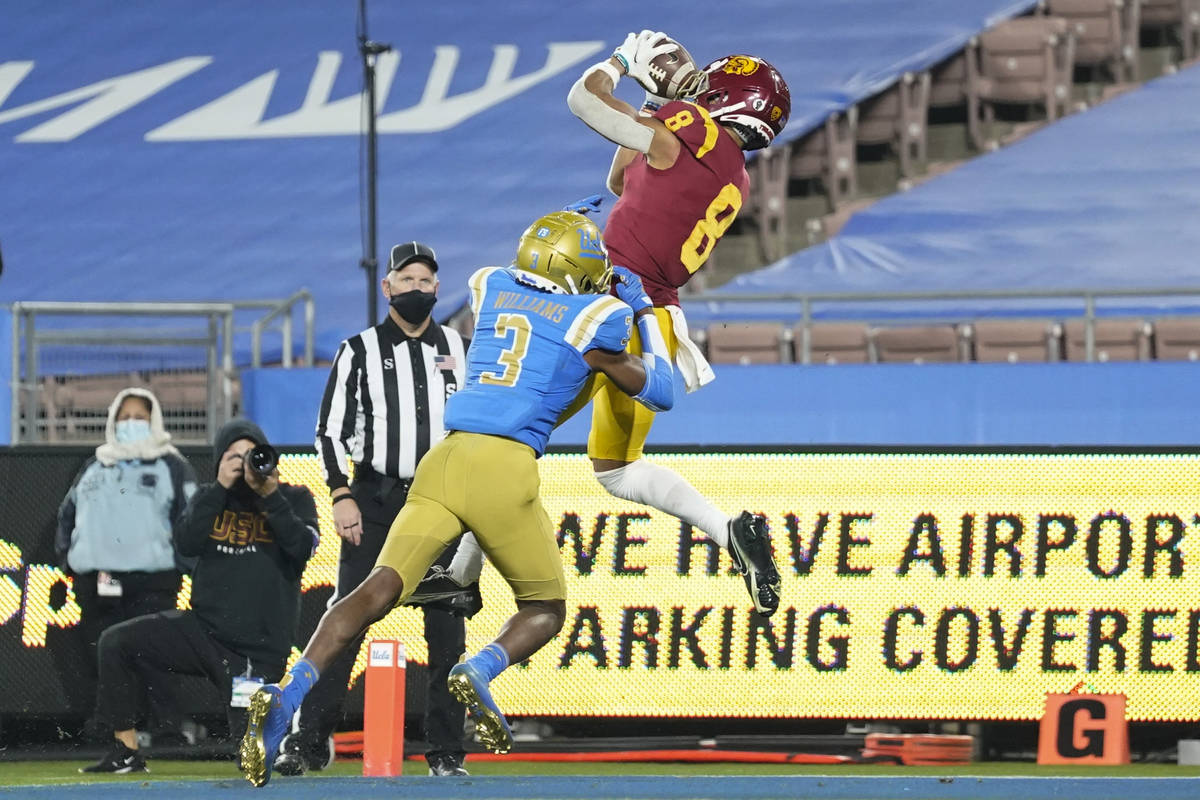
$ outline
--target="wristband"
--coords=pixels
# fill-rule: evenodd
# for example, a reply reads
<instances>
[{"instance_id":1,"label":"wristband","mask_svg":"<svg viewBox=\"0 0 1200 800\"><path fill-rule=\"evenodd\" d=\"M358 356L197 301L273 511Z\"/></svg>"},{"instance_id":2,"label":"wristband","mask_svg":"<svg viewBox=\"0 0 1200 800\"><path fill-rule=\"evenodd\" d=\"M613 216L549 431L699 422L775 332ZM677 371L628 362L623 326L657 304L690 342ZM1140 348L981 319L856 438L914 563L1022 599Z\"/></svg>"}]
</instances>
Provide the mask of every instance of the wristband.
<instances>
[{"instance_id":1,"label":"wristband","mask_svg":"<svg viewBox=\"0 0 1200 800\"><path fill-rule=\"evenodd\" d=\"M600 71L609 76L614 87L618 84L621 74L613 65L606 60L598 63L588 70L589 73L595 71Z\"/></svg>"},{"instance_id":2,"label":"wristband","mask_svg":"<svg viewBox=\"0 0 1200 800\"><path fill-rule=\"evenodd\" d=\"M345 500L352 500L354 499L352 494L344 494L333 499L331 505L334 505L338 502Z\"/></svg>"},{"instance_id":3,"label":"wristband","mask_svg":"<svg viewBox=\"0 0 1200 800\"><path fill-rule=\"evenodd\" d=\"M612 57L617 59L621 64L626 74L628 74L630 65L625 56L618 52L614 52ZM606 64L615 71L615 68L611 67L611 64L607 64L607 61L602 63ZM614 84L616 80L614 77Z\"/></svg>"}]
</instances>

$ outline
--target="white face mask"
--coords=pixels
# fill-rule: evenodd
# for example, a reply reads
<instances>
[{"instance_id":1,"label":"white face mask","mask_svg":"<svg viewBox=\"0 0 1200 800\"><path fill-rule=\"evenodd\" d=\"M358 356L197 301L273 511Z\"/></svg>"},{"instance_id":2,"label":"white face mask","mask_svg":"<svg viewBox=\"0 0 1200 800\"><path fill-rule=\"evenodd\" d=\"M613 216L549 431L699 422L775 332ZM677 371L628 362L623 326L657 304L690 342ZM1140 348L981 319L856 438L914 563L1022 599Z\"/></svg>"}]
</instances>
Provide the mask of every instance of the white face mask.
<instances>
[{"instance_id":1,"label":"white face mask","mask_svg":"<svg viewBox=\"0 0 1200 800\"><path fill-rule=\"evenodd\" d=\"M115 427L115 437L117 442L124 444L134 443L147 438L151 435L151 427L149 421L140 419L128 419L116 422Z\"/></svg>"}]
</instances>

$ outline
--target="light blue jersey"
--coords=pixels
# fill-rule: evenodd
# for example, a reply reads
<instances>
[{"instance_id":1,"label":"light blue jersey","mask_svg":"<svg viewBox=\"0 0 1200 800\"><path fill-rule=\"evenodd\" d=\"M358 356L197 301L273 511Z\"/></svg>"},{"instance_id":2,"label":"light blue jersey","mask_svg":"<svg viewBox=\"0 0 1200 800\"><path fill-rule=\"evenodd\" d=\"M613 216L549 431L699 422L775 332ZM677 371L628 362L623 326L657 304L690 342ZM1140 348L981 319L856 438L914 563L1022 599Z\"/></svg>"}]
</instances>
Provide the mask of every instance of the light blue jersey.
<instances>
[{"instance_id":1,"label":"light blue jersey","mask_svg":"<svg viewBox=\"0 0 1200 800\"><path fill-rule=\"evenodd\" d=\"M551 293L520 282L513 268L488 267L477 271L470 280L471 304L477 321L468 354L468 373L465 385L446 402L445 422L448 429L501 436L529 445L540 457L557 419L580 391L591 372L582 354L597 348L614 352L624 351L631 335L633 312L628 305L609 295Z\"/></svg>"}]
</instances>

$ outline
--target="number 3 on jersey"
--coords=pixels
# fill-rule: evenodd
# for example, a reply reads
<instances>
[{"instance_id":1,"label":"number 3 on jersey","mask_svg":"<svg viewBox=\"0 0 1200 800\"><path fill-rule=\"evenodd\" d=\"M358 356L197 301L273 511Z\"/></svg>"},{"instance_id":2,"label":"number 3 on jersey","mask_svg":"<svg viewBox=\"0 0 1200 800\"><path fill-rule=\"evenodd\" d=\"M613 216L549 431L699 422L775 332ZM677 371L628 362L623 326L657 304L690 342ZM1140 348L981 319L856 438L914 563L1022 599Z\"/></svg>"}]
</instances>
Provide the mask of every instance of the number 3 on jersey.
<instances>
[{"instance_id":1,"label":"number 3 on jersey","mask_svg":"<svg viewBox=\"0 0 1200 800\"><path fill-rule=\"evenodd\" d=\"M741 192L735 184L730 183L725 185L705 210L705 216L697 221L691 233L681 247L680 258L681 262L690 273L695 273L708 258L717 241L724 234L739 212L743 203Z\"/></svg>"},{"instance_id":2,"label":"number 3 on jersey","mask_svg":"<svg viewBox=\"0 0 1200 800\"><path fill-rule=\"evenodd\" d=\"M530 342L531 326L528 318L522 314L498 314L494 329L496 337L506 339L511 331L513 335L512 345L502 351L498 360L498 365L503 366L505 371L498 374L492 371L482 372L479 381L484 384L511 387L517 382L521 372L523 360L527 354Z\"/></svg>"}]
</instances>

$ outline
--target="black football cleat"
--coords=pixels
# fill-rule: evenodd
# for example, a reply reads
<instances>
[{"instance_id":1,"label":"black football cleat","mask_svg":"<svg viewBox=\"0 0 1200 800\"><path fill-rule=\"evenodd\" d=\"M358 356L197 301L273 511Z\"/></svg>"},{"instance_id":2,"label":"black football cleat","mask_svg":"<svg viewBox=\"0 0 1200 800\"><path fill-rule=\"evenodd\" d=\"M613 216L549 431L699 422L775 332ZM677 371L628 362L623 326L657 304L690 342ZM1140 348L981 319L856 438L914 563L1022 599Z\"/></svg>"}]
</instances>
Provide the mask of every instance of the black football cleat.
<instances>
[{"instance_id":1,"label":"black football cleat","mask_svg":"<svg viewBox=\"0 0 1200 800\"><path fill-rule=\"evenodd\" d=\"M102 758L94 764L79 769L79 773L102 773L121 774L149 772L145 759L137 750L129 748L120 742L115 742L113 748Z\"/></svg>"},{"instance_id":2,"label":"black football cleat","mask_svg":"<svg viewBox=\"0 0 1200 800\"><path fill-rule=\"evenodd\" d=\"M482 608L483 602L478 580L465 586L456 582L444 568L435 565L417 586L413 594L403 603L407 606L428 606L470 619Z\"/></svg>"},{"instance_id":3,"label":"black football cleat","mask_svg":"<svg viewBox=\"0 0 1200 800\"><path fill-rule=\"evenodd\" d=\"M427 756L427 760L429 767L429 776L444 777L452 777L469 776L469 772L464 768L462 758L454 755L446 754Z\"/></svg>"},{"instance_id":4,"label":"black football cleat","mask_svg":"<svg viewBox=\"0 0 1200 800\"><path fill-rule=\"evenodd\" d=\"M765 517L744 511L729 522L729 550L735 566L742 574L757 612L764 616L770 616L778 608L781 589L780 577L774 560L770 538Z\"/></svg>"},{"instance_id":5,"label":"black football cleat","mask_svg":"<svg viewBox=\"0 0 1200 800\"><path fill-rule=\"evenodd\" d=\"M295 776L302 775L309 771L319 771L328 768L335 760L335 752L334 741L332 737L318 745L304 741L300 733L291 733L285 737L280 747L280 751L274 762L274 771L287 776Z\"/></svg>"}]
</instances>

